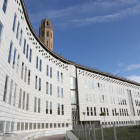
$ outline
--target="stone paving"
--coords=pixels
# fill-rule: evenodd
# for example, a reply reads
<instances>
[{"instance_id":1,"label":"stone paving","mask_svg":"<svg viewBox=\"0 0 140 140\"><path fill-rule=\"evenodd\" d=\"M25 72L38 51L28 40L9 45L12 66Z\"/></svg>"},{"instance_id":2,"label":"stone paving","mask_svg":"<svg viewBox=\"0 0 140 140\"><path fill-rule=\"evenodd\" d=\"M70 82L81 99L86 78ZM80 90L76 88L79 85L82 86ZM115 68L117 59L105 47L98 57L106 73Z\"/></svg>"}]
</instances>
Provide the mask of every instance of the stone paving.
<instances>
[{"instance_id":1,"label":"stone paving","mask_svg":"<svg viewBox=\"0 0 140 140\"><path fill-rule=\"evenodd\" d=\"M64 137L67 135L65 134L61 134L59 135L49 136L36 139L37 140L64 140Z\"/></svg>"}]
</instances>

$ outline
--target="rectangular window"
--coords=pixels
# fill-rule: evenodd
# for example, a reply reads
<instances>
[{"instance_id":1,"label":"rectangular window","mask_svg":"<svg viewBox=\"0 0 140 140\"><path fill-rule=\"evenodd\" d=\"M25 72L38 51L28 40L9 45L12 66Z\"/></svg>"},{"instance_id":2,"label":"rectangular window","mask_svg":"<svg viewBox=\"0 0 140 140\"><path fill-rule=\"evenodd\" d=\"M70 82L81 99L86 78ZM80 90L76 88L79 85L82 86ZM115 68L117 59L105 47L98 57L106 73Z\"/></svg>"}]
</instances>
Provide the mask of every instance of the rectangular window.
<instances>
[{"instance_id":1,"label":"rectangular window","mask_svg":"<svg viewBox=\"0 0 140 140\"><path fill-rule=\"evenodd\" d=\"M60 104L58 102L58 115L60 115Z\"/></svg>"},{"instance_id":2,"label":"rectangular window","mask_svg":"<svg viewBox=\"0 0 140 140\"><path fill-rule=\"evenodd\" d=\"M15 30L16 20L17 15L15 14L14 16L13 27L12 29L14 33Z\"/></svg>"},{"instance_id":3,"label":"rectangular window","mask_svg":"<svg viewBox=\"0 0 140 140\"><path fill-rule=\"evenodd\" d=\"M40 102L41 102L39 97L38 102L38 113L40 113Z\"/></svg>"},{"instance_id":4,"label":"rectangular window","mask_svg":"<svg viewBox=\"0 0 140 140\"><path fill-rule=\"evenodd\" d=\"M92 98L90 93L90 102L92 102Z\"/></svg>"},{"instance_id":5,"label":"rectangular window","mask_svg":"<svg viewBox=\"0 0 140 140\"><path fill-rule=\"evenodd\" d=\"M37 99L37 97L35 97L34 100L34 112L36 112Z\"/></svg>"},{"instance_id":6,"label":"rectangular window","mask_svg":"<svg viewBox=\"0 0 140 140\"><path fill-rule=\"evenodd\" d=\"M22 37L22 32L23 32L21 28L20 37L19 44L21 47Z\"/></svg>"},{"instance_id":7,"label":"rectangular window","mask_svg":"<svg viewBox=\"0 0 140 140\"><path fill-rule=\"evenodd\" d=\"M59 87L57 87L57 97L60 97L59 92Z\"/></svg>"},{"instance_id":8,"label":"rectangular window","mask_svg":"<svg viewBox=\"0 0 140 140\"><path fill-rule=\"evenodd\" d=\"M20 55L18 53L17 64L17 70L16 71L18 75L19 63L20 59Z\"/></svg>"},{"instance_id":9,"label":"rectangular window","mask_svg":"<svg viewBox=\"0 0 140 140\"><path fill-rule=\"evenodd\" d=\"M16 92L17 84L15 84L14 94L13 105L14 107L16 103Z\"/></svg>"},{"instance_id":10,"label":"rectangular window","mask_svg":"<svg viewBox=\"0 0 140 140\"><path fill-rule=\"evenodd\" d=\"M40 66L39 71L42 71L42 60L40 58Z\"/></svg>"},{"instance_id":11,"label":"rectangular window","mask_svg":"<svg viewBox=\"0 0 140 140\"><path fill-rule=\"evenodd\" d=\"M46 101L46 114L48 114L48 101Z\"/></svg>"},{"instance_id":12,"label":"rectangular window","mask_svg":"<svg viewBox=\"0 0 140 140\"><path fill-rule=\"evenodd\" d=\"M93 116L93 112L92 107L90 107L91 115L92 116Z\"/></svg>"},{"instance_id":13,"label":"rectangular window","mask_svg":"<svg viewBox=\"0 0 140 140\"><path fill-rule=\"evenodd\" d=\"M61 98L63 98L63 88L61 88Z\"/></svg>"},{"instance_id":14,"label":"rectangular window","mask_svg":"<svg viewBox=\"0 0 140 140\"><path fill-rule=\"evenodd\" d=\"M87 116L89 116L89 107L87 107Z\"/></svg>"},{"instance_id":15,"label":"rectangular window","mask_svg":"<svg viewBox=\"0 0 140 140\"><path fill-rule=\"evenodd\" d=\"M93 102L95 102L95 98L93 93Z\"/></svg>"},{"instance_id":16,"label":"rectangular window","mask_svg":"<svg viewBox=\"0 0 140 140\"><path fill-rule=\"evenodd\" d=\"M61 73L61 83L63 83L63 73Z\"/></svg>"},{"instance_id":17,"label":"rectangular window","mask_svg":"<svg viewBox=\"0 0 140 140\"><path fill-rule=\"evenodd\" d=\"M8 59L8 62L10 65L12 53L12 49L13 43L11 41L10 46Z\"/></svg>"},{"instance_id":18,"label":"rectangular window","mask_svg":"<svg viewBox=\"0 0 140 140\"><path fill-rule=\"evenodd\" d=\"M24 39L24 43L23 52L25 55L26 45L26 39Z\"/></svg>"},{"instance_id":19,"label":"rectangular window","mask_svg":"<svg viewBox=\"0 0 140 140\"><path fill-rule=\"evenodd\" d=\"M62 115L64 115L64 105L62 103L61 107Z\"/></svg>"},{"instance_id":20,"label":"rectangular window","mask_svg":"<svg viewBox=\"0 0 140 140\"><path fill-rule=\"evenodd\" d=\"M88 94L86 92L86 100L88 103Z\"/></svg>"},{"instance_id":21,"label":"rectangular window","mask_svg":"<svg viewBox=\"0 0 140 140\"><path fill-rule=\"evenodd\" d=\"M21 104L22 94L22 89L20 89L19 98L19 103L18 107L21 108Z\"/></svg>"},{"instance_id":22,"label":"rectangular window","mask_svg":"<svg viewBox=\"0 0 140 140\"><path fill-rule=\"evenodd\" d=\"M57 71L57 81L59 81L59 71Z\"/></svg>"},{"instance_id":23,"label":"rectangular window","mask_svg":"<svg viewBox=\"0 0 140 140\"><path fill-rule=\"evenodd\" d=\"M22 109L26 108L25 107L25 91L23 91L23 104Z\"/></svg>"},{"instance_id":24,"label":"rectangular window","mask_svg":"<svg viewBox=\"0 0 140 140\"><path fill-rule=\"evenodd\" d=\"M47 64L46 70L47 68L46 72L46 75L49 76L49 67Z\"/></svg>"},{"instance_id":25,"label":"rectangular window","mask_svg":"<svg viewBox=\"0 0 140 140\"><path fill-rule=\"evenodd\" d=\"M32 71L28 70L28 85L30 85L30 78L31 72Z\"/></svg>"},{"instance_id":26,"label":"rectangular window","mask_svg":"<svg viewBox=\"0 0 140 140\"><path fill-rule=\"evenodd\" d=\"M35 77L35 89L37 89L37 81L38 77L36 75Z\"/></svg>"},{"instance_id":27,"label":"rectangular window","mask_svg":"<svg viewBox=\"0 0 140 140\"><path fill-rule=\"evenodd\" d=\"M50 78L52 78L52 67L50 67Z\"/></svg>"},{"instance_id":28,"label":"rectangular window","mask_svg":"<svg viewBox=\"0 0 140 140\"><path fill-rule=\"evenodd\" d=\"M27 97L26 104L26 110L29 110L29 93L27 93Z\"/></svg>"},{"instance_id":29,"label":"rectangular window","mask_svg":"<svg viewBox=\"0 0 140 140\"><path fill-rule=\"evenodd\" d=\"M32 49L30 49L30 54L29 61L31 64L32 58Z\"/></svg>"},{"instance_id":30,"label":"rectangular window","mask_svg":"<svg viewBox=\"0 0 140 140\"><path fill-rule=\"evenodd\" d=\"M28 60L28 56L29 46L27 43L27 46L26 57Z\"/></svg>"},{"instance_id":31,"label":"rectangular window","mask_svg":"<svg viewBox=\"0 0 140 140\"><path fill-rule=\"evenodd\" d=\"M96 107L94 107L94 116L96 116Z\"/></svg>"},{"instance_id":32,"label":"rectangular window","mask_svg":"<svg viewBox=\"0 0 140 140\"><path fill-rule=\"evenodd\" d=\"M25 70L24 81L26 83L27 71L27 66L25 66Z\"/></svg>"},{"instance_id":33,"label":"rectangular window","mask_svg":"<svg viewBox=\"0 0 140 140\"><path fill-rule=\"evenodd\" d=\"M0 21L0 42L1 42L2 30L3 27Z\"/></svg>"},{"instance_id":34,"label":"rectangular window","mask_svg":"<svg viewBox=\"0 0 140 140\"><path fill-rule=\"evenodd\" d=\"M92 81L92 89L94 89L94 86Z\"/></svg>"},{"instance_id":35,"label":"rectangular window","mask_svg":"<svg viewBox=\"0 0 140 140\"><path fill-rule=\"evenodd\" d=\"M50 95L52 95L52 84L50 84Z\"/></svg>"},{"instance_id":36,"label":"rectangular window","mask_svg":"<svg viewBox=\"0 0 140 140\"><path fill-rule=\"evenodd\" d=\"M16 54L16 48L14 51L13 61L13 65L12 68L14 69L15 68L15 64Z\"/></svg>"},{"instance_id":37,"label":"rectangular window","mask_svg":"<svg viewBox=\"0 0 140 140\"><path fill-rule=\"evenodd\" d=\"M13 84L13 80L11 80L10 88L9 99L9 104L11 104L12 92Z\"/></svg>"},{"instance_id":38,"label":"rectangular window","mask_svg":"<svg viewBox=\"0 0 140 140\"><path fill-rule=\"evenodd\" d=\"M16 37L18 40L19 33L19 29L20 23L18 21L17 32Z\"/></svg>"},{"instance_id":39,"label":"rectangular window","mask_svg":"<svg viewBox=\"0 0 140 140\"><path fill-rule=\"evenodd\" d=\"M7 102L6 101L7 90L8 80L8 76L6 76L4 89L3 101Z\"/></svg>"},{"instance_id":40,"label":"rectangular window","mask_svg":"<svg viewBox=\"0 0 140 140\"><path fill-rule=\"evenodd\" d=\"M48 86L49 86L47 81L46 84L46 94L48 94Z\"/></svg>"},{"instance_id":41,"label":"rectangular window","mask_svg":"<svg viewBox=\"0 0 140 140\"><path fill-rule=\"evenodd\" d=\"M6 13L7 5L7 1L9 0L4 0L3 5L3 12Z\"/></svg>"},{"instance_id":42,"label":"rectangular window","mask_svg":"<svg viewBox=\"0 0 140 140\"><path fill-rule=\"evenodd\" d=\"M36 58L36 67L38 70L38 55Z\"/></svg>"},{"instance_id":43,"label":"rectangular window","mask_svg":"<svg viewBox=\"0 0 140 140\"><path fill-rule=\"evenodd\" d=\"M39 78L39 91L41 91L41 78Z\"/></svg>"},{"instance_id":44,"label":"rectangular window","mask_svg":"<svg viewBox=\"0 0 140 140\"><path fill-rule=\"evenodd\" d=\"M50 102L50 114L52 114L52 102Z\"/></svg>"},{"instance_id":45,"label":"rectangular window","mask_svg":"<svg viewBox=\"0 0 140 140\"><path fill-rule=\"evenodd\" d=\"M24 63L22 62L21 75L21 79L23 79L24 66Z\"/></svg>"}]
</instances>

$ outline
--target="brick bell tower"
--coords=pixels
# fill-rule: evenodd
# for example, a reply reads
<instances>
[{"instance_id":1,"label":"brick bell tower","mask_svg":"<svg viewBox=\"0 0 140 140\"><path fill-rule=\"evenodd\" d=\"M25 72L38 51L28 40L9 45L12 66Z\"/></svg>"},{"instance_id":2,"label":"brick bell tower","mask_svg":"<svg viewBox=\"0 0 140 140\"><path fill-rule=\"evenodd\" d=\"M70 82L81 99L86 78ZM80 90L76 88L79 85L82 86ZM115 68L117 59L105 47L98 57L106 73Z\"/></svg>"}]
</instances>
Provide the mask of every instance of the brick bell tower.
<instances>
[{"instance_id":1,"label":"brick bell tower","mask_svg":"<svg viewBox=\"0 0 140 140\"><path fill-rule=\"evenodd\" d=\"M43 19L41 22L41 24L39 30L39 37L43 43L53 51L53 30L52 21L48 19Z\"/></svg>"}]
</instances>

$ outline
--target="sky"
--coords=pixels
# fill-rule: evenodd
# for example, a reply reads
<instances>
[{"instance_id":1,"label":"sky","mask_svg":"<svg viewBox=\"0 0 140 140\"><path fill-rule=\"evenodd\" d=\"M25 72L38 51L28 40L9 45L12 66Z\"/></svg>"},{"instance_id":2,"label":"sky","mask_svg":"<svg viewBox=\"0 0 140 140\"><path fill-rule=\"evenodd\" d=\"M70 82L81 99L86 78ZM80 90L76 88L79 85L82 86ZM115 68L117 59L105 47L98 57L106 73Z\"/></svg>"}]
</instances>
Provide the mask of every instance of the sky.
<instances>
[{"instance_id":1,"label":"sky","mask_svg":"<svg viewBox=\"0 0 140 140\"><path fill-rule=\"evenodd\" d=\"M54 31L54 42L53 47L55 52L59 54L61 52L63 57L74 62L76 62L107 72L126 78L133 80L140 83L140 0L24 0L31 23L36 33L39 34L39 28L42 18L51 19Z\"/></svg>"}]
</instances>

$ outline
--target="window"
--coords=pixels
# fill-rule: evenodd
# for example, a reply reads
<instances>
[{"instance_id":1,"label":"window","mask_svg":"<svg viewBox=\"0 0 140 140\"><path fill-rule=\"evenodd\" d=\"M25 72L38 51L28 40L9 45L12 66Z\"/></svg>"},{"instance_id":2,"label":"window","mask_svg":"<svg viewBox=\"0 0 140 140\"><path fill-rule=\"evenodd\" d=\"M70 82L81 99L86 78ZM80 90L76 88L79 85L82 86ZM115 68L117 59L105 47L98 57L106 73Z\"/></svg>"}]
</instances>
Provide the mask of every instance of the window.
<instances>
[{"instance_id":1,"label":"window","mask_svg":"<svg viewBox=\"0 0 140 140\"><path fill-rule=\"evenodd\" d=\"M89 107L87 107L87 116L89 116Z\"/></svg>"},{"instance_id":2,"label":"window","mask_svg":"<svg viewBox=\"0 0 140 140\"><path fill-rule=\"evenodd\" d=\"M42 71L42 60L40 58L40 69L38 70Z\"/></svg>"},{"instance_id":3,"label":"window","mask_svg":"<svg viewBox=\"0 0 140 140\"><path fill-rule=\"evenodd\" d=\"M38 100L38 113L40 113L40 97Z\"/></svg>"},{"instance_id":4,"label":"window","mask_svg":"<svg viewBox=\"0 0 140 140\"><path fill-rule=\"evenodd\" d=\"M24 43L23 52L25 55L26 43L26 39L24 39Z\"/></svg>"},{"instance_id":5,"label":"window","mask_svg":"<svg viewBox=\"0 0 140 140\"><path fill-rule=\"evenodd\" d=\"M27 97L26 104L26 110L29 110L29 93L27 93Z\"/></svg>"},{"instance_id":6,"label":"window","mask_svg":"<svg viewBox=\"0 0 140 140\"><path fill-rule=\"evenodd\" d=\"M92 107L90 107L91 115L92 116L93 116L93 112Z\"/></svg>"},{"instance_id":7,"label":"window","mask_svg":"<svg viewBox=\"0 0 140 140\"><path fill-rule=\"evenodd\" d=\"M30 85L30 76L31 72L32 71L28 70L28 85Z\"/></svg>"},{"instance_id":8,"label":"window","mask_svg":"<svg viewBox=\"0 0 140 140\"><path fill-rule=\"evenodd\" d=\"M20 59L20 55L18 53L17 64L17 70L16 71L18 75L19 63Z\"/></svg>"},{"instance_id":9,"label":"window","mask_svg":"<svg viewBox=\"0 0 140 140\"><path fill-rule=\"evenodd\" d=\"M39 91L41 91L41 78L39 78Z\"/></svg>"},{"instance_id":10,"label":"window","mask_svg":"<svg viewBox=\"0 0 140 140\"><path fill-rule=\"evenodd\" d=\"M52 78L52 67L50 67L50 78Z\"/></svg>"},{"instance_id":11,"label":"window","mask_svg":"<svg viewBox=\"0 0 140 140\"><path fill-rule=\"evenodd\" d=\"M94 114L96 117L96 107L94 107Z\"/></svg>"},{"instance_id":12,"label":"window","mask_svg":"<svg viewBox=\"0 0 140 140\"><path fill-rule=\"evenodd\" d=\"M61 98L63 98L63 88L61 88Z\"/></svg>"},{"instance_id":13,"label":"window","mask_svg":"<svg viewBox=\"0 0 140 140\"><path fill-rule=\"evenodd\" d=\"M92 81L92 89L94 89L94 86Z\"/></svg>"},{"instance_id":14,"label":"window","mask_svg":"<svg viewBox=\"0 0 140 140\"><path fill-rule=\"evenodd\" d=\"M60 97L59 92L59 87L57 87L57 97Z\"/></svg>"},{"instance_id":15,"label":"window","mask_svg":"<svg viewBox=\"0 0 140 140\"><path fill-rule=\"evenodd\" d=\"M10 88L9 99L9 104L11 104L12 92L13 84L13 80L11 80Z\"/></svg>"},{"instance_id":16,"label":"window","mask_svg":"<svg viewBox=\"0 0 140 140\"><path fill-rule=\"evenodd\" d=\"M23 32L21 28L20 37L19 44L21 47L22 36L22 32Z\"/></svg>"},{"instance_id":17,"label":"window","mask_svg":"<svg viewBox=\"0 0 140 140\"><path fill-rule=\"evenodd\" d=\"M3 101L7 102L6 101L7 90L8 80L8 76L6 76L4 89Z\"/></svg>"},{"instance_id":18,"label":"window","mask_svg":"<svg viewBox=\"0 0 140 140\"><path fill-rule=\"evenodd\" d=\"M22 109L26 108L25 107L25 91L23 91L23 104Z\"/></svg>"},{"instance_id":19,"label":"window","mask_svg":"<svg viewBox=\"0 0 140 140\"><path fill-rule=\"evenodd\" d=\"M47 37L49 37L49 31L47 31Z\"/></svg>"},{"instance_id":20,"label":"window","mask_svg":"<svg viewBox=\"0 0 140 140\"><path fill-rule=\"evenodd\" d=\"M28 55L29 45L27 43L27 46L26 57L28 60Z\"/></svg>"},{"instance_id":21,"label":"window","mask_svg":"<svg viewBox=\"0 0 140 140\"><path fill-rule=\"evenodd\" d=\"M17 84L15 84L14 94L13 105L14 106L15 106L16 100L16 90Z\"/></svg>"},{"instance_id":22,"label":"window","mask_svg":"<svg viewBox=\"0 0 140 140\"><path fill-rule=\"evenodd\" d=\"M19 33L19 29L20 23L18 21L17 32L16 37L18 40Z\"/></svg>"},{"instance_id":23,"label":"window","mask_svg":"<svg viewBox=\"0 0 140 140\"><path fill-rule=\"evenodd\" d=\"M34 100L34 112L36 112L37 99L37 97L35 97Z\"/></svg>"},{"instance_id":24,"label":"window","mask_svg":"<svg viewBox=\"0 0 140 140\"><path fill-rule=\"evenodd\" d=\"M44 31L42 31L42 37L44 37Z\"/></svg>"},{"instance_id":25,"label":"window","mask_svg":"<svg viewBox=\"0 0 140 140\"><path fill-rule=\"evenodd\" d=\"M63 73L61 73L61 81L63 84Z\"/></svg>"},{"instance_id":26,"label":"window","mask_svg":"<svg viewBox=\"0 0 140 140\"><path fill-rule=\"evenodd\" d=\"M52 95L52 84L50 84L50 95Z\"/></svg>"},{"instance_id":27,"label":"window","mask_svg":"<svg viewBox=\"0 0 140 140\"><path fill-rule=\"evenodd\" d=\"M62 111L62 115L64 115L64 105L62 103L61 107Z\"/></svg>"},{"instance_id":28,"label":"window","mask_svg":"<svg viewBox=\"0 0 140 140\"><path fill-rule=\"evenodd\" d=\"M1 42L2 30L3 27L0 21L0 40Z\"/></svg>"},{"instance_id":29,"label":"window","mask_svg":"<svg viewBox=\"0 0 140 140\"><path fill-rule=\"evenodd\" d=\"M22 93L22 89L20 89L19 98L19 103L18 107L21 108L21 103Z\"/></svg>"},{"instance_id":30,"label":"window","mask_svg":"<svg viewBox=\"0 0 140 140\"><path fill-rule=\"evenodd\" d=\"M16 53L16 49L14 51L13 62L13 66L12 66L14 70L15 64Z\"/></svg>"},{"instance_id":31,"label":"window","mask_svg":"<svg viewBox=\"0 0 140 140\"><path fill-rule=\"evenodd\" d=\"M46 82L46 94L48 94L48 82Z\"/></svg>"},{"instance_id":32,"label":"window","mask_svg":"<svg viewBox=\"0 0 140 140\"><path fill-rule=\"evenodd\" d=\"M14 33L15 30L16 20L17 15L15 14L14 16L13 27L12 29Z\"/></svg>"},{"instance_id":33,"label":"window","mask_svg":"<svg viewBox=\"0 0 140 140\"><path fill-rule=\"evenodd\" d=\"M26 83L27 71L27 66L25 66L25 70L24 81Z\"/></svg>"},{"instance_id":34,"label":"window","mask_svg":"<svg viewBox=\"0 0 140 140\"><path fill-rule=\"evenodd\" d=\"M60 104L58 102L58 115L60 115Z\"/></svg>"},{"instance_id":35,"label":"window","mask_svg":"<svg viewBox=\"0 0 140 140\"><path fill-rule=\"evenodd\" d=\"M46 71L46 75L49 76L49 66L47 64Z\"/></svg>"},{"instance_id":36,"label":"window","mask_svg":"<svg viewBox=\"0 0 140 140\"><path fill-rule=\"evenodd\" d=\"M23 79L23 75L24 67L24 63L22 62L21 75L21 79Z\"/></svg>"},{"instance_id":37,"label":"window","mask_svg":"<svg viewBox=\"0 0 140 140\"><path fill-rule=\"evenodd\" d=\"M11 41L10 46L8 59L8 62L10 65L12 53L12 49L13 43Z\"/></svg>"},{"instance_id":38,"label":"window","mask_svg":"<svg viewBox=\"0 0 140 140\"><path fill-rule=\"evenodd\" d=\"M3 7L3 12L6 13L7 5L7 1L9 0L4 0Z\"/></svg>"},{"instance_id":39,"label":"window","mask_svg":"<svg viewBox=\"0 0 140 140\"><path fill-rule=\"evenodd\" d=\"M36 67L38 70L38 55L36 58Z\"/></svg>"},{"instance_id":40,"label":"window","mask_svg":"<svg viewBox=\"0 0 140 140\"><path fill-rule=\"evenodd\" d=\"M37 81L38 77L36 75L35 77L35 89L37 89Z\"/></svg>"},{"instance_id":41,"label":"window","mask_svg":"<svg viewBox=\"0 0 140 140\"><path fill-rule=\"evenodd\" d=\"M59 71L57 71L57 81L59 81Z\"/></svg>"},{"instance_id":42,"label":"window","mask_svg":"<svg viewBox=\"0 0 140 140\"><path fill-rule=\"evenodd\" d=\"M46 101L46 114L48 114L48 101Z\"/></svg>"},{"instance_id":43,"label":"window","mask_svg":"<svg viewBox=\"0 0 140 140\"><path fill-rule=\"evenodd\" d=\"M52 114L52 102L50 102L50 114Z\"/></svg>"},{"instance_id":44,"label":"window","mask_svg":"<svg viewBox=\"0 0 140 140\"><path fill-rule=\"evenodd\" d=\"M90 95L90 102L92 102L91 93Z\"/></svg>"},{"instance_id":45,"label":"window","mask_svg":"<svg viewBox=\"0 0 140 140\"><path fill-rule=\"evenodd\" d=\"M86 100L88 103L88 94L86 92Z\"/></svg>"},{"instance_id":46,"label":"window","mask_svg":"<svg viewBox=\"0 0 140 140\"><path fill-rule=\"evenodd\" d=\"M32 49L30 49L30 54L29 61L31 64L32 58Z\"/></svg>"}]
</instances>

